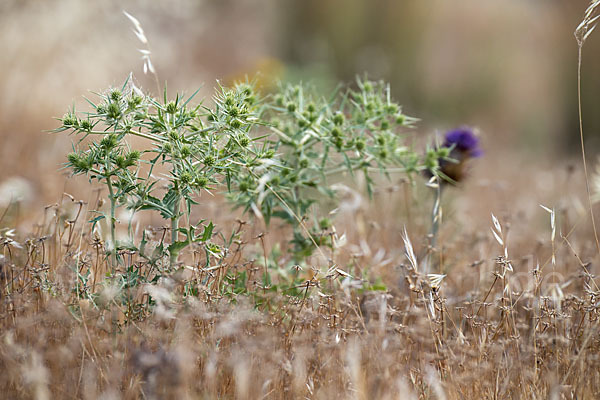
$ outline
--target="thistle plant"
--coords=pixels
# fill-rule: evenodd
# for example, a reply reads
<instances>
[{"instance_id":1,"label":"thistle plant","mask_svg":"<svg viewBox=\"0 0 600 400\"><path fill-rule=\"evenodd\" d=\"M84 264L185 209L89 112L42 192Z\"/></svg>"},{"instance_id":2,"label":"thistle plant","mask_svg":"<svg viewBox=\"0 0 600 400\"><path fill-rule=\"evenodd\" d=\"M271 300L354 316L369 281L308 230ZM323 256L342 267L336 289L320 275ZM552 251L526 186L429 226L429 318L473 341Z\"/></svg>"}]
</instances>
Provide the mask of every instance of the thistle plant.
<instances>
[{"instance_id":1,"label":"thistle plant","mask_svg":"<svg viewBox=\"0 0 600 400\"><path fill-rule=\"evenodd\" d=\"M168 250L171 265L175 264L180 250L193 243L209 243L214 226L210 222L201 229L190 223L191 209L195 202L194 198L202 192L210 192L224 182L230 182L233 170L260 164L248 132L259 123L260 109L256 106L253 88L246 84L230 88L220 87L214 98L214 108L190 104L195 94L186 99L179 96L169 101L165 89L162 103L144 93L134 85L131 76L120 89L113 89L101 95L98 104L88 100L93 111L80 114L71 109L61 120L62 126L55 131L67 131L81 136L68 159L66 166L76 174L83 174L107 187L110 209L109 214L97 211L98 215L90 221L94 224L103 219L108 219L109 232L106 248L114 267L117 263L118 249L132 247L148 258L144 251L145 238L137 249L130 226L128 244L117 242L115 233L117 222L115 215L117 207L126 207L132 215L141 210L154 210L170 222L171 240ZM164 170L167 182L162 188L155 174L157 165ZM146 140L139 150L131 150L133 136ZM220 250L213 245L207 247L207 253L217 254ZM184 215L188 225L181 227L180 222ZM83 142L87 137L92 139L86 148Z\"/></svg>"},{"instance_id":2,"label":"thistle plant","mask_svg":"<svg viewBox=\"0 0 600 400\"><path fill-rule=\"evenodd\" d=\"M263 153L275 159L273 168L266 170L258 177L253 170L241 174L237 189L229 198L238 206L258 209L268 224L273 216L284 220L293 227L293 238L290 242L294 263L303 262L319 246L333 246L330 231L332 223L325 212L318 218L317 206L325 198L335 201L336 195L330 185L349 176L354 177L357 173L364 174L367 192L372 196L374 183L373 174L383 174L387 176L393 172L400 172L409 176L429 168L436 172L439 155L436 149L433 158L423 157L409 148L410 138L408 129L418 120L404 115L400 105L392 100L389 85L364 79L357 79L356 89L339 90L328 99L318 96L308 85L283 85L267 106L265 113L270 120L271 135L263 142Z\"/></svg>"},{"instance_id":3,"label":"thistle plant","mask_svg":"<svg viewBox=\"0 0 600 400\"><path fill-rule=\"evenodd\" d=\"M195 224L191 220L197 197L204 192L227 191L233 204L262 217L268 225L272 218L278 218L291 226L292 236L288 241L294 265L303 264L318 248L334 246L334 231L325 200L335 209L337 199L332 184L359 174L363 174L367 192L372 195L375 183L374 175L400 173L410 177L425 170L435 175L441 174L440 161L446 160L452 151L446 147L431 149L423 156L410 148L410 129L417 120L404 114L399 104L392 100L389 85L364 79L357 79L356 88L338 90L327 100L306 85L281 85L279 92L262 99L250 83L240 83L231 88L219 86L209 106L191 104L195 94L187 98L178 95L170 101L165 90L161 102L139 90L130 78L119 88L98 94L100 100L95 103L88 99L92 111L81 113L71 110L61 120L62 126L55 131L68 131L79 136L66 165L76 174L82 174L106 186L109 211L96 210L91 221L94 227L104 219L109 229L105 246L113 267L119 264L119 250L135 250L153 264L168 254L170 267L176 267L180 251L193 244L204 245L207 260L222 257L222 249L210 242L214 228L213 223L203 218ZM152 254L147 254L145 234L137 244L131 225L135 214L144 210L158 212L170 225L170 240L167 247L162 242ZM117 241L117 209L122 207L129 211L128 240ZM271 281L265 265L265 284Z\"/></svg>"},{"instance_id":4,"label":"thistle plant","mask_svg":"<svg viewBox=\"0 0 600 400\"><path fill-rule=\"evenodd\" d=\"M455 185L462 181L468 174L468 162L472 159L477 158L483 155L483 151L479 146L479 139L475 134L473 130L467 127L462 127L446 132L444 138L444 142L435 148L428 149L426 153L426 163L428 166L426 177L430 178L427 185L432 188L435 192L431 216L430 248L435 250L439 228L441 223L442 215L442 209L441 205L443 188L448 185ZM430 263L428 259L423 268L429 273Z\"/></svg>"},{"instance_id":5,"label":"thistle plant","mask_svg":"<svg viewBox=\"0 0 600 400\"><path fill-rule=\"evenodd\" d=\"M467 164L471 159L480 157L484 154L479 145L479 139L476 135L473 130L467 127L462 127L446 132L443 143L438 149L438 154L439 158L438 163L439 169L438 174L448 183L457 183L463 180L467 173Z\"/></svg>"}]
</instances>

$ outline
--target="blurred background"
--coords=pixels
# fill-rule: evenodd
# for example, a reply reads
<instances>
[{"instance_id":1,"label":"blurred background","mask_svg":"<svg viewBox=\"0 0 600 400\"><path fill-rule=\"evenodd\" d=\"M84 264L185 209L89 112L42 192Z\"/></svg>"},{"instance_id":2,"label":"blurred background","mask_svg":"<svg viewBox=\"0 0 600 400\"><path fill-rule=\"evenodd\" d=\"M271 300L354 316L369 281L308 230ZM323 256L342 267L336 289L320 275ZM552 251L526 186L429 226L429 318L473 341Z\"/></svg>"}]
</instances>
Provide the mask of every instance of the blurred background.
<instances>
[{"instance_id":1,"label":"blurred background","mask_svg":"<svg viewBox=\"0 0 600 400\"><path fill-rule=\"evenodd\" d=\"M421 119L416 131L425 138L463 124L479 128L486 156L479 161L472 185L483 192L494 182L531 184L531 178L523 174L524 168L549 166L561 163L579 165L576 83L577 47L573 34L589 2L582 0L564 1L542 0L449 1L335 0L185 0L156 1L1 0L0 11L0 198L6 200L17 186L35 207L55 200L63 191L76 192L76 180L68 180L60 167L73 142L66 134L50 134L43 131L59 126L54 117L61 117L71 105L85 110L84 96L122 83L131 71L142 87L156 93L154 77L143 74L139 48L143 48L132 31L132 23L121 13L124 9L140 20L150 44L151 58L162 82L167 81L170 93L182 91L190 94L200 86L205 97L210 95L217 79L226 82L258 74L265 91L278 80L309 80L329 90L339 81L352 82L358 73L391 81L393 94L407 114ZM583 83L584 123L587 135L589 160L595 162L600 141L600 113L598 109L600 94L600 32L591 35L584 48ZM550 184L537 176L535 185L560 192L564 176Z\"/></svg>"}]
</instances>

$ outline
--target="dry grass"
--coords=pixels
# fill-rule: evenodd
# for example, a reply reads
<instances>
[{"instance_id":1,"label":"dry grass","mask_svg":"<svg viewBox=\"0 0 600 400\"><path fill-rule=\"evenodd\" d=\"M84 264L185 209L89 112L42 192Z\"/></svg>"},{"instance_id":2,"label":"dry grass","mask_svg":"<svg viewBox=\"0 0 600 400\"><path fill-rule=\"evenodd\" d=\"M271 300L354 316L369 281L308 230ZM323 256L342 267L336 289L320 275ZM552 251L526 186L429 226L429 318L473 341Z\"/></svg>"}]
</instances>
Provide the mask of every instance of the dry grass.
<instances>
[{"instance_id":1,"label":"dry grass","mask_svg":"<svg viewBox=\"0 0 600 400\"><path fill-rule=\"evenodd\" d=\"M220 269L209 271L187 259L187 272L164 275L156 285L117 289L118 280L105 280L106 264L101 251L102 241L91 238L84 216L88 205L67 197L46 209L46 219L28 240L3 236L0 366L4 372L0 384L8 398L362 398L596 398L600 395L599 320L600 292L590 272L595 250L593 236L585 226L585 211L576 210L583 199L558 196L554 242L548 213L541 209L521 215L504 215L494 227L498 238L485 228L459 230L460 209L443 223L438 249L430 249L445 276L440 287L419 272L428 239L413 233L426 230L426 217L415 217L421 207L415 199L400 210L387 209L383 216L379 204L402 203L403 183L377 194L374 205L352 210L356 220L337 226L346 230L349 242L336 256L345 271L370 279L381 278L389 289L385 292L359 290L359 280L339 280L332 276L316 280L306 272L307 290L299 297L266 292L250 278L246 286L262 300L255 304L255 296L223 296L228 286L223 274L246 270L250 276L262 267L256 259L260 228L244 224L239 244ZM408 221L407 212L413 213L408 230L416 256L416 270L406 255L399 227L388 223L391 212L398 221ZM130 254L120 273L132 266L142 274L160 274L135 254ZM219 226L238 228L230 216L220 216ZM91 275L86 287L75 279L75 271ZM197 296L183 296L189 285L199 288ZM279 235L275 228L267 236L272 244ZM90 292L99 296L85 299L86 288Z\"/></svg>"},{"instance_id":2,"label":"dry grass","mask_svg":"<svg viewBox=\"0 0 600 400\"><path fill-rule=\"evenodd\" d=\"M275 226L265 233L259 224L238 224L217 199L203 205L208 217L212 217L225 235L239 229L240 238L218 269L202 268L202 257L192 252L186 254L184 270L166 273L133 253L125 254L126 263L110 278L102 240L90 233L88 208L97 203L96 192L83 202L67 195L44 210L44 216L27 237L0 229L0 386L4 398L66 398L103 399L282 398L432 399L511 398L591 399L600 397L600 291L593 276L598 258L593 230L589 227L582 171L564 170L561 166L531 167L526 175L516 168L512 176L499 176L492 163L509 164L515 160L501 153L464 188L450 190L444 205L444 218L436 248L428 247L430 193L413 193L403 181L379 191L370 205L351 193L336 221L337 232L345 232L349 243L333 255L340 269L354 276L346 280L338 273L328 274L328 260L313 259L315 270L300 271L306 282L299 296L268 292L257 283L263 248L271 249L287 231ZM225 295L236 284L224 278L243 272L250 277L244 286L251 295ZM160 277L155 285L136 285L123 280L131 270L149 279ZM441 275L426 276L421 272L424 260L432 260L429 268ZM0 216L0 227L12 222L14 208ZM158 226L150 230L154 246L165 231ZM386 291L364 290L363 285L385 283ZM488 216L491 211L500 217L496 223Z\"/></svg>"}]
</instances>

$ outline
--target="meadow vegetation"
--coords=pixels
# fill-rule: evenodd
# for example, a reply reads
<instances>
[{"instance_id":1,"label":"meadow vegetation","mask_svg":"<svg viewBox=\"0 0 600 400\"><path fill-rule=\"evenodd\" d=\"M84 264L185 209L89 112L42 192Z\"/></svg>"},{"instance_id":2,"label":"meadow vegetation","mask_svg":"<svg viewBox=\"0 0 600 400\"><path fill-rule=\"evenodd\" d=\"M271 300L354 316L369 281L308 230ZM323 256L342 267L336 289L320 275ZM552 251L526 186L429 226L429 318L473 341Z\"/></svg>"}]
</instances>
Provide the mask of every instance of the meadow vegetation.
<instances>
[{"instance_id":1,"label":"meadow vegetation","mask_svg":"<svg viewBox=\"0 0 600 400\"><path fill-rule=\"evenodd\" d=\"M489 209L490 221L473 225L459 203L470 194L461 183L470 159L480 154L467 127L441 138L426 138L427 146L417 147L418 120L404 114L386 83L362 78L325 96L308 84L282 84L274 92L262 93L249 80L230 86L218 84L212 98L200 101L195 94L170 96L165 87L159 100L139 87L131 74L122 85L88 96L86 110L70 109L59 121L56 133L72 135L73 149L65 158L64 169L89 180L89 198L81 200L65 193L57 203L45 206L43 219L27 235L10 227L15 205L9 203L0 217L0 367L0 385L6 398L162 399L223 398L302 398L413 399L514 398L589 399L600 397L600 292L594 272L599 255L593 217L594 188L572 168L552 167L555 196L526 215ZM598 2L593 2L576 34L580 48L593 30ZM544 191L546 170L527 171L529 189ZM530 192L512 193L507 203L530 203ZM144 67L153 73L148 51Z\"/></svg>"}]
</instances>

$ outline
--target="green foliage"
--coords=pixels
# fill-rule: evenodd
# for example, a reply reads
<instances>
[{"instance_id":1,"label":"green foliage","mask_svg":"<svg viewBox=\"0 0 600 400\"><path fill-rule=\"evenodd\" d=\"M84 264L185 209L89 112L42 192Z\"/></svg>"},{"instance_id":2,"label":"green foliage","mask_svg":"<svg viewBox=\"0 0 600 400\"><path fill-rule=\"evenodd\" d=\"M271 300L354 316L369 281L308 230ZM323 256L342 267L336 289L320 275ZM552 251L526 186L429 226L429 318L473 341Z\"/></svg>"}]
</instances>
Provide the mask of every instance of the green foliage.
<instances>
[{"instance_id":1,"label":"green foliage","mask_svg":"<svg viewBox=\"0 0 600 400\"><path fill-rule=\"evenodd\" d=\"M290 264L280 265L281 251L275 251L262 257L260 290L249 288L250 279L248 270L227 270L222 279L212 280L208 287L233 298L241 294L253 294L259 304L269 291L280 291L290 295L304 295L317 281L307 283L299 272L317 247L334 247L333 222L322 207L325 199L335 206L338 199L332 185L359 173L364 175L367 192L373 194L374 175L398 172L411 176L426 169L435 172L440 154L435 150L421 156L410 149L409 129L416 120L403 114L400 105L391 99L389 85L358 78L355 88L338 90L328 100L320 96L308 85L282 85L277 93L265 98L259 96L251 84L241 83L229 88L219 85L210 106L192 104L193 96L168 99L166 88L161 101L143 93L129 78L121 87L99 94L99 102L88 101L92 110L83 114L71 110L61 119L62 125L57 131L66 131L80 136L65 164L75 174L80 174L106 185L110 210L95 210L95 217L90 220L93 226L104 220L110 228L106 247L113 269L111 279L126 279L119 287L146 281L136 278L136 270L116 271L117 266L125 264L119 256L121 250L137 251L153 268L176 267L182 250L190 246L203 246L206 256L207 277L213 272L212 260L221 265L235 234L221 247L212 242L214 224L203 219L195 225L190 223L196 197L203 192L226 190L233 205L262 216L267 224L274 218L285 221L293 230L287 245L293 256ZM154 211L170 223L170 241L164 244L164 238L150 251L145 233L137 244L131 226L134 215L143 210ZM128 237L126 242L116 242L116 210L122 207L129 210ZM199 283L188 282L183 289L187 296L200 291ZM81 276L81 287L87 292L86 277ZM326 279L344 277L335 272ZM162 183L157 176L166 176Z\"/></svg>"},{"instance_id":2,"label":"green foliage","mask_svg":"<svg viewBox=\"0 0 600 400\"><path fill-rule=\"evenodd\" d=\"M208 225L200 236L195 236L194 227L179 228L181 217L186 215L189 219L195 196L203 191L210 192L232 176L234 171L261 164L249 135L250 130L260 122L261 109L257 106L253 88L247 84L238 85L233 88L220 87L214 98L214 108L190 104L195 94L184 100L179 94L174 100L168 100L166 88L162 103L142 92L128 79L122 87L99 95L100 103L89 102L93 109L80 119L74 110L66 114L58 131L68 131L82 136L74 152L67 156L67 166L76 174L83 174L106 185L110 204L110 214L104 213L91 221L95 223L104 218L109 219L110 233L107 248L116 266L118 250L127 246L115 241L115 210L122 205L131 211L131 215L142 210L153 210L171 222L171 243L167 248L172 265L176 262L179 252L188 245L199 242L208 243L212 234L212 224ZM164 190L153 173L157 165L167 168L168 181ZM147 141L139 151L130 149L131 142L126 139L134 135ZM82 143L87 137L93 140L86 146ZM130 229L129 245L134 242ZM182 233L186 239L179 240Z\"/></svg>"},{"instance_id":3,"label":"green foliage","mask_svg":"<svg viewBox=\"0 0 600 400\"><path fill-rule=\"evenodd\" d=\"M389 84L357 79L357 89L339 90L329 99L319 97L307 85L284 85L266 106L265 117L270 119L271 135L262 142L261 153L265 159L273 158L272 167L264 170L259 177L254 170L239 171L237 189L229 197L234 204L247 210L257 207L268 224L274 216L283 220L295 228L293 238L290 242L296 263L313 254L316 245L331 246L330 238L321 234L330 227L331 222L324 219L319 220L310 210L325 197L335 201L335 192L330 185L344 178L343 174L353 176L357 172L364 174L367 190L371 196L373 189L372 173L402 172L411 175L424 169L427 159L423 160L407 146L406 129L414 124L415 119L402 114L400 105L391 99ZM308 226L304 223L310 215L314 216Z\"/></svg>"}]
</instances>

